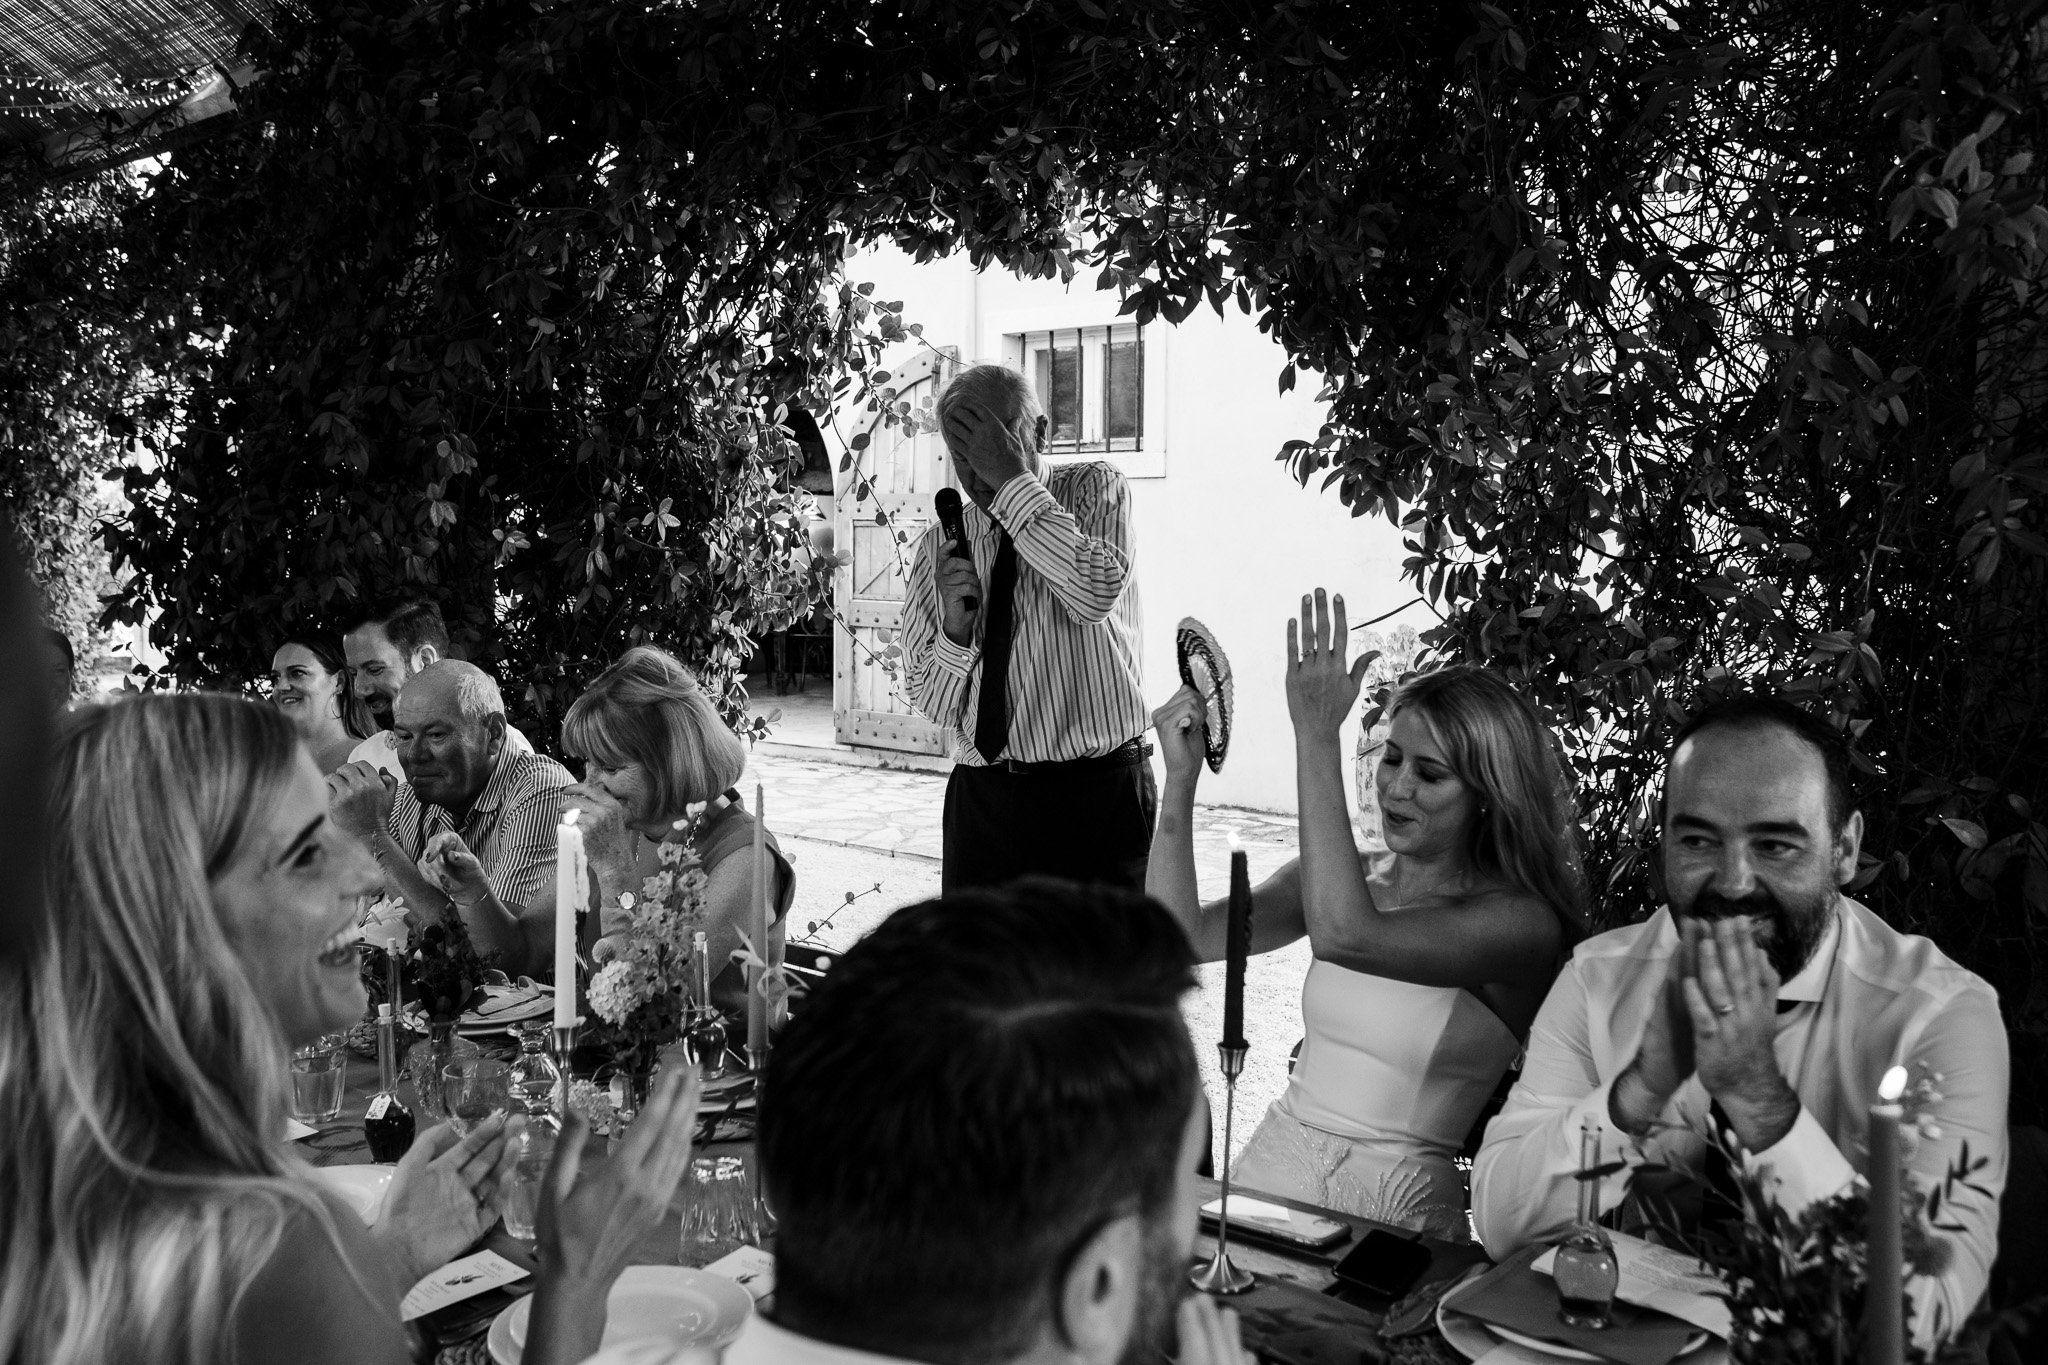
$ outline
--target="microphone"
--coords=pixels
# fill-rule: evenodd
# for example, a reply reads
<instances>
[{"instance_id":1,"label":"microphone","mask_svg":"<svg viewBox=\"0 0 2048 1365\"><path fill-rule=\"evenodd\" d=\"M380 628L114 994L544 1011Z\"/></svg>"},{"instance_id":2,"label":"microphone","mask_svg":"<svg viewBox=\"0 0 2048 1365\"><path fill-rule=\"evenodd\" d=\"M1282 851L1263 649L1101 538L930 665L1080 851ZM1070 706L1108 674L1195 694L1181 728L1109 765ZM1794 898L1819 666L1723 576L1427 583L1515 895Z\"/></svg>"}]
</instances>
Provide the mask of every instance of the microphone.
<instances>
[{"instance_id":1,"label":"microphone","mask_svg":"<svg viewBox=\"0 0 2048 1365\"><path fill-rule=\"evenodd\" d=\"M935 511L945 534L955 543L954 555L972 561L972 553L967 540L960 494L956 489L948 487L937 491L934 498ZM969 611L978 610L978 599L970 594L962 599L964 608Z\"/></svg>"}]
</instances>

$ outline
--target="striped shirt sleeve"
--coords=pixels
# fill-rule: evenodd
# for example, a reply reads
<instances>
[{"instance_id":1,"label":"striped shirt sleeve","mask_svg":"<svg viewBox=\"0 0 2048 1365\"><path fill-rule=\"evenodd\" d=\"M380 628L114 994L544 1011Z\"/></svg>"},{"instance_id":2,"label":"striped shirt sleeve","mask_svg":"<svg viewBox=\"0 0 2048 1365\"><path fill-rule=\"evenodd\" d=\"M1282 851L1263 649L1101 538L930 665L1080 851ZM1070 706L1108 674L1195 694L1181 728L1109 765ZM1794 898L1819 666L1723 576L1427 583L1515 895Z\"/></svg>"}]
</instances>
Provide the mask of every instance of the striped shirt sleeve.
<instances>
[{"instance_id":1,"label":"striped shirt sleeve","mask_svg":"<svg viewBox=\"0 0 2048 1365\"><path fill-rule=\"evenodd\" d=\"M515 910L532 902L544 884L552 885L557 853L557 828L561 815L561 789L542 786L509 803L491 834L487 878L501 905Z\"/></svg>"},{"instance_id":2,"label":"striped shirt sleeve","mask_svg":"<svg viewBox=\"0 0 2048 1365\"><path fill-rule=\"evenodd\" d=\"M976 647L956 645L941 629L941 604L936 585L936 558L942 535L936 527L928 529L920 541L910 572L901 621L906 690L912 703L922 715L950 730L963 726L971 676L978 654Z\"/></svg>"},{"instance_id":3,"label":"striped shirt sleeve","mask_svg":"<svg viewBox=\"0 0 2048 1365\"><path fill-rule=\"evenodd\" d=\"M1109 618L1131 578L1132 560L1128 540L1130 493L1127 479L1109 464L1098 462L1075 468L1071 493L1073 511L1063 507L1045 483L1036 478L1018 477L1005 484L990 509L1014 539L1019 557L1037 572L1077 624L1096 624Z\"/></svg>"}]
</instances>

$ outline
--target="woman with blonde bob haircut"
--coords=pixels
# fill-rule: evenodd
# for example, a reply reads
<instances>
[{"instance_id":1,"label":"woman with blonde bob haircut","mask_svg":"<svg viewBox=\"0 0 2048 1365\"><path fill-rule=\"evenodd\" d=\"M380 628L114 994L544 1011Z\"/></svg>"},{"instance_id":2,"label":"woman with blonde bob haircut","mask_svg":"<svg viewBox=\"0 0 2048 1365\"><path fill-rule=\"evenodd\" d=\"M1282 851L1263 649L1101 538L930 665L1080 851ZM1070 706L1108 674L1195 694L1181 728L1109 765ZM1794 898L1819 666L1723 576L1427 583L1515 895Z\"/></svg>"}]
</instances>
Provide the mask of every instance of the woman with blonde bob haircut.
<instances>
[{"instance_id":1,"label":"woman with blonde bob haircut","mask_svg":"<svg viewBox=\"0 0 2048 1365\"><path fill-rule=\"evenodd\" d=\"M584 760L584 779L564 794L564 809L578 809L599 908L587 947L599 961L607 959L630 921L620 899L660 871L658 849L665 840L692 841L705 873L709 960L729 964L714 976L714 999L728 1009L744 1003L744 975L730 960L754 900L754 874L750 855L754 822L735 786L745 768L745 749L689 669L662 649L637 645L595 679L570 707L563 724L564 748ZM794 872L771 832L765 838L771 866L769 955L781 954L784 916L794 897Z\"/></svg>"},{"instance_id":2,"label":"woman with blonde bob haircut","mask_svg":"<svg viewBox=\"0 0 2048 1365\"><path fill-rule=\"evenodd\" d=\"M380 883L371 857L327 819L328 789L289 721L269 706L230 697L149 695L75 713L53 754L45 893L53 912L30 949L0 964L0 1113L9 1153L0 1170L0 1359L15 1365L81 1365L123 1361L402 1365L411 1358L398 1312L401 1292L472 1243L497 1218L518 1130L495 1118L459 1142L446 1125L423 1134L397 1168L373 1227L327 1190L283 1136L288 1051L360 1019L366 1006L357 958L356 899ZM661 1115L630 1161L577 1184L573 1158L550 1171L540 1219L536 1303L527 1360L579 1361L598 1346L609 1285L623 1267L618 1232L657 1224L687 1162L696 1078L680 1076L660 1093Z\"/></svg>"},{"instance_id":3,"label":"woman with blonde bob haircut","mask_svg":"<svg viewBox=\"0 0 2048 1365\"><path fill-rule=\"evenodd\" d=\"M1345 606L1318 591L1288 628L1287 696L1296 736L1300 855L1255 889L1252 952L1267 952L1307 937L1314 953L1301 998L1306 1037L1286 1090L1248 1142L1234 1172L1247 1188L1299 1198L1454 1241L1468 1240L1468 1192L1454 1159L1517 1053L1565 955L1585 932L1583 890L1569 787L1556 741L1528 700L1499 676L1479 668L1447 667L1415 677L1398 689L1389 708L1390 731L1375 777L1387 847L1360 853L1351 833L1338 732L1357 700L1368 659L1347 665ZM1185 687L1154 715L1167 770L1147 889L1175 912L1205 959L1223 957L1227 901L1200 902L1194 865L1191 810L1203 753L1204 701Z\"/></svg>"}]
</instances>

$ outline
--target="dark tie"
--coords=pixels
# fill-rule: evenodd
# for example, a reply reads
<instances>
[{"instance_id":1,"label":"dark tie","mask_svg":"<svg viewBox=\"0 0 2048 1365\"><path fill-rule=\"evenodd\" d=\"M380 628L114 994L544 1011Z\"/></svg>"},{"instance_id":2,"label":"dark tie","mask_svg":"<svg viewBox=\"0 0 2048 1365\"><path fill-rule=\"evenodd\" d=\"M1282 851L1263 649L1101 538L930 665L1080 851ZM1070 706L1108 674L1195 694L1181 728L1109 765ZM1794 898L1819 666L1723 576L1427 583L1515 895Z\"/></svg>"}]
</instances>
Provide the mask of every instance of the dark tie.
<instances>
[{"instance_id":1,"label":"dark tie","mask_svg":"<svg viewBox=\"0 0 2048 1365\"><path fill-rule=\"evenodd\" d=\"M982 646L981 681L974 745L985 762L993 763L1006 747L1008 733L1007 668L1012 642L1013 611L1017 561L1014 544L1007 531L1002 529L987 594L986 617Z\"/></svg>"}]
</instances>

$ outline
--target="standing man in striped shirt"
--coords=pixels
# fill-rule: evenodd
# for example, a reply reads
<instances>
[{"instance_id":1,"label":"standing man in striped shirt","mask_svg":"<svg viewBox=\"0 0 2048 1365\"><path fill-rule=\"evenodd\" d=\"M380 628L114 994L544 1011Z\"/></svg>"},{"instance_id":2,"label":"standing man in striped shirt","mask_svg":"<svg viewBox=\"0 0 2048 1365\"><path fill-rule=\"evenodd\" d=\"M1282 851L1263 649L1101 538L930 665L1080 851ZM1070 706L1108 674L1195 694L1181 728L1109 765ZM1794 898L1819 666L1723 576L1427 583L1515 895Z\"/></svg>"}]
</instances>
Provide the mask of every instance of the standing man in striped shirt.
<instances>
[{"instance_id":1,"label":"standing man in striped shirt","mask_svg":"<svg viewBox=\"0 0 2048 1365\"><path fill-rule=\"evenodd\" d=\"M372 851L384 875L386 894L403 898L421 926L451 914L459 916L479 953L499 953L498 966L512 976L546 970L553 941L554 902L538 893L553 884L562 796L572 779L559 762L509 745L504 707L496 681L470 663L441 659L407 679L394 707L395 751L407 779L397 783L366 760L350 763L328 777L331 819Z\"/></svg>"},{"instance_id":2,"label":"standing man in striped shirt","mask_svg":"<svg viewBox=\"0 0 2048 1365\"><path fill-rule=\"evenodd\" d=\"M999 365L978 365L957 375L938 400L937 414L958 484L970 502L963 510L966 546L951 541L936 524L920 540L908 582L903 629L907 686L917 709L952 732L956 759L945 802L943 882L946 892L1044 874L1142 889L1157 804L1141 678L1141 610L1133 572L1130 488L1119 470L1102 461L1049 467L1044 457L1049 422L1024 376Z\"/></svg>"}]
</instances>

